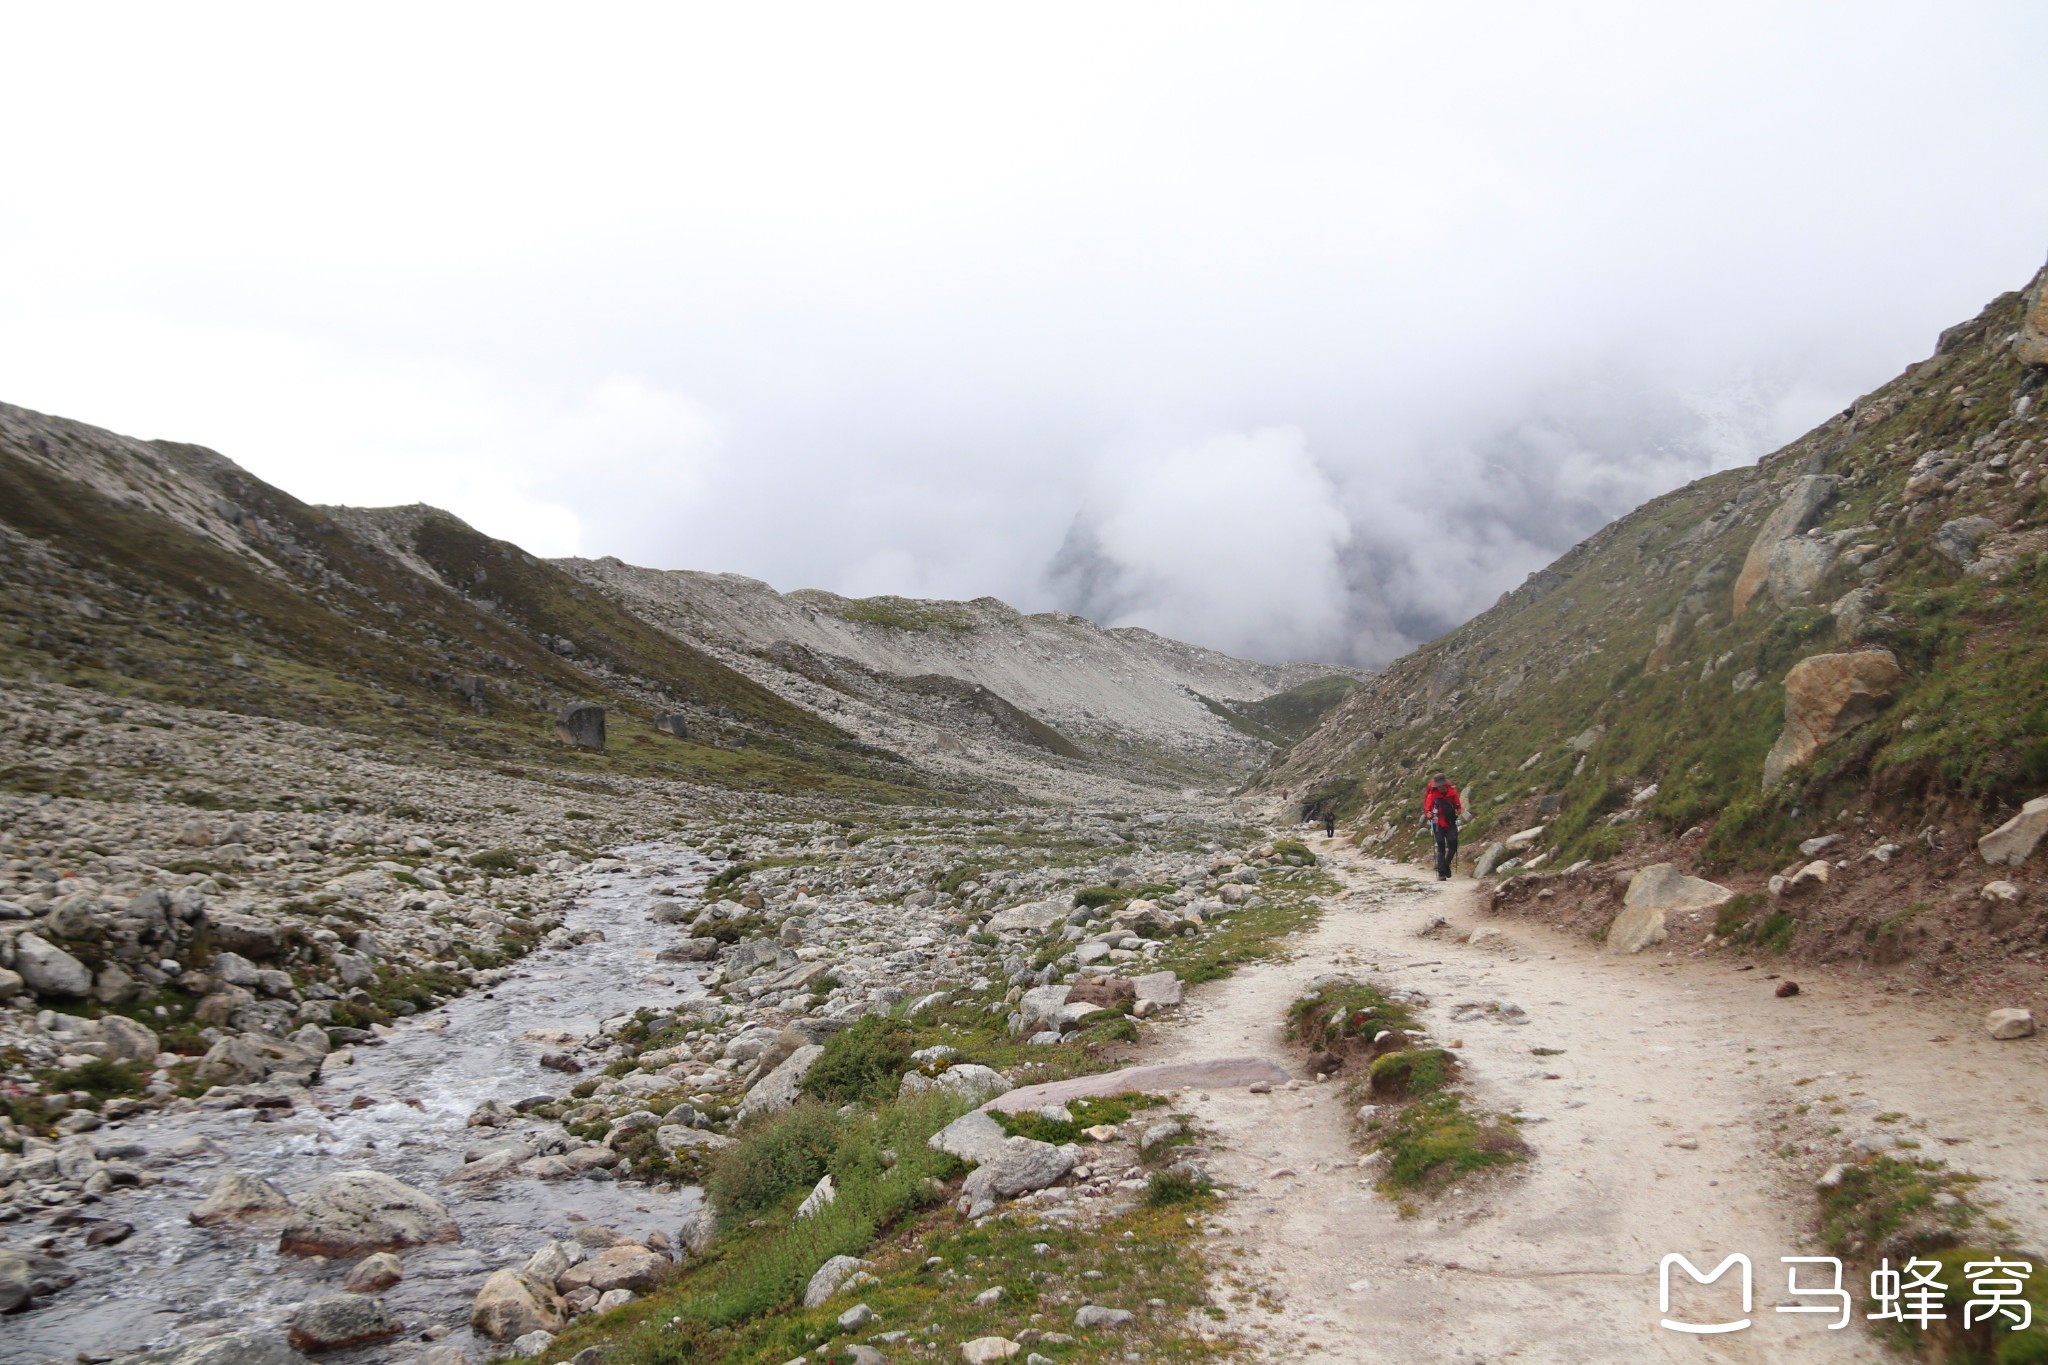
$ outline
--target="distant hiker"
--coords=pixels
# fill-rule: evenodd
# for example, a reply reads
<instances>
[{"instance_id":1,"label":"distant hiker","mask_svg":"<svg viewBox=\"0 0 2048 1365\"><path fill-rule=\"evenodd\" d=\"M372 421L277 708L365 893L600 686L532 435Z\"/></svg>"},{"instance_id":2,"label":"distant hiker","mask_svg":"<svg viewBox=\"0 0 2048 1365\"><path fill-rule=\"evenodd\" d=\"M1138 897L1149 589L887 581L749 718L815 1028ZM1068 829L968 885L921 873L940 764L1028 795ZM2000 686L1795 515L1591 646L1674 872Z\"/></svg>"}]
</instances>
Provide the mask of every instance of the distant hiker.
<instances>
[{"instance_id":1,"label":"distant hiker","mask_svg":"<svg viewBox=\"0 0 2048 1365\"><path fill-rule=\"evenodd\" d=\"M1430 828L1435 840L1438 880L1448 880L1451 874L1452 863L1458 849L1458 825L1462 810L1461 798L1445 774L1439 771L1431 776L1426 786L1423 800L1425 824Z\"/></svg>"},{"instance_id":2,"label":"distant hiker","mask_svg":"<svg viewBox=\"0 0 2048 1365\"><path fill-rule=\"evenodd\" d=\"M1324 813L1324 823L1326 838L1334 839L1336 823L1333 809L1327 809Z\"/></svg>"}]
</instances>

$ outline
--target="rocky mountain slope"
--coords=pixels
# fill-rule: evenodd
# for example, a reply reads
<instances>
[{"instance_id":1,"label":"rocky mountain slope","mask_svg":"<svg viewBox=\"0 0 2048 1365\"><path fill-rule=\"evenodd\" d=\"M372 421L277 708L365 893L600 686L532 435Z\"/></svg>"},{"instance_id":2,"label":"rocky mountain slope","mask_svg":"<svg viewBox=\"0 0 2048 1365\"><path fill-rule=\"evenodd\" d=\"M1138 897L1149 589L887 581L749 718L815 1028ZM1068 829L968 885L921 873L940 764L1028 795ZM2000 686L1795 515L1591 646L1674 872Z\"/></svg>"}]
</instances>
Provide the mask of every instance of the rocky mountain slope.
<instances>
[{"instance_id":1,"label":"rocky mountain slope","mask_svg":"<svg viewBox=\"0 0 2048 1365\"><path fill-rule=\"evenodd\" d=\"M1136 631L1105 631L1077 618L1025 617L998 603L850 602L815 592L784 597L746 579L636 570L615 561L548 563L432 507L312 508L200 446L142 441L0 404L0 675L342 728L425 753L783 791L817 790L895 800L930 787L1002 798L1022 792L1059 799L1076 780L1131 801L1130 781L1152 790L1246 774L1284 736L1244 720L1223 701L1251 704L1330 669L1254 664ZM564 709L602 707L605 731L570 734Z\"/></svg>"},{"instance_id":2,"label":"rocky mountain slope","mask_svg":"<svg viewBox=\"0 0 2048 1365\"><path fill-rule=\"evenodd\" d=\"M993 598L953 603L886 597L855 600L812 589L782 595L764 583L737 575L643 569L608 559L558 561L570 573L776 692L826 715L862 738L914 755L919 763L966 773L1000 763L1009 779L1029 786L1030 778L1005 751L1017 744L1071 757L1095 754L1122 765L1147 760L1198 779L1242 771L1286 739L1247 710L1275 700L1277 717L1319 714L1338 698L1354 671L1313 663L1262 664L1130 628L1108 629L1067 613L1024 614ZM967 690L937 682L960 679Z\"/></svg>"},{"instance_id":3,"label":"rocky mountain slope","mask_svg":"<svg viewBox=\"0 0 2048 1365\"><path fill-rule=\"evenodd\" d=\"M1427 771L1441 767L1463 786L1474 808L1465 848L1494 873L1527 870L1506 898L1538 897L1547 917L1583 905L1587 927L1605 931L1613 873L1668 858L1754 892L1717 917L1709 941L1767 944L1805 956L1890 962L1911 958L1934 972L2019 971L2035 980L2048 921L2028 899L2022 874L1988 867L1973 842L2048 788L2048 498L2041 491L2048 460L2048 304L2041 277L1943 334L1934 354L1757 465L1716 474L1651 502L1588 539L1468 624L1399 661L1352 693L1261 777L1262 786L1335 809L1373 846L1420 852L1419 791ZM1548 886L1551 869L1576 869Z\"/></svg>"}]
</instances>

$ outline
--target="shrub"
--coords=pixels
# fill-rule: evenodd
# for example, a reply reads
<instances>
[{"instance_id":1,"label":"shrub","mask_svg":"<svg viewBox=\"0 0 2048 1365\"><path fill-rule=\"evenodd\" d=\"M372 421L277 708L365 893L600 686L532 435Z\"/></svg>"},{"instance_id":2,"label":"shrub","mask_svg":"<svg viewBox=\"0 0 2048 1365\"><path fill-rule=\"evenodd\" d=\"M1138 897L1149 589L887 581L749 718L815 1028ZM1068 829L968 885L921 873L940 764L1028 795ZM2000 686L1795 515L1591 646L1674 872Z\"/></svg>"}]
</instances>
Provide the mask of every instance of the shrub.
<instances>
[{"instance_id":1,"label":"shrub","mask_svg":"<svg viewBox=\"0 0 2048 1365\"><path fill-rule=\"evenodd\" d=\"M713 1163L704 1185L724 1220L746 1219L772 1207L792 1191L814 1185L826 1172L831 1158L846 1134L847 1124L834 1109L814 1101L800 1101L790 1109L752 1124L742 1131L738 1145L723 1150Z\"/></svg>"},{"instance_id":2,"label":"shrub","mask_svg":"<svg viewBox=\"0 0 2048 1365\"><path fill-rule=\"evenodd\" d=\"M138 1094L143 1090L147 1073L136 1063L95 1058L75 1068L48 1073L43 1078L43 1088L47 1093L83 1091L101 1101L119 1096Z\"/></svg>"},{"instance_id":3,"label":"shrub","mask_svg":"<svg viewBox=\"0 0 2048 1365\"><path fill-rule=\"evenodd\" d=\"M910 1058L915 1038L914 1030L901 1020L870 1016L828 1039L820 1055L800 1085L804 1093L832 1104L885 1101L896 1093L902 1074L913 1067Z\"/></svg>"},{"instance_id":4,"label":"shrub","mask_svg":"<svg viewBox=\"0 0 2048 1365\"><path fill-rule=\"evenodd\" d=\"M1370 1089L1374 1095L1392 1098L1430 1096L1443 1089L1455 1075L1456 1059L1445 1049L1408 1049L1375 1059L1370 1069Z\"/></svg>"},{"instance_id":5,"label":"shrub","mask_svg":"<svg viewBox=\"0 0 2048 1365\"><path fill-rule=\"evenodd\" d=\"M1196 1202L1210 1191L1210 1184L1205 1180L1197 1180L1184 1173L1176 1171L1155 1171L1148 1177L1143 1197L1144 1204L1149 1207L1162 1207Z\"/></svg>"}]
</instances>

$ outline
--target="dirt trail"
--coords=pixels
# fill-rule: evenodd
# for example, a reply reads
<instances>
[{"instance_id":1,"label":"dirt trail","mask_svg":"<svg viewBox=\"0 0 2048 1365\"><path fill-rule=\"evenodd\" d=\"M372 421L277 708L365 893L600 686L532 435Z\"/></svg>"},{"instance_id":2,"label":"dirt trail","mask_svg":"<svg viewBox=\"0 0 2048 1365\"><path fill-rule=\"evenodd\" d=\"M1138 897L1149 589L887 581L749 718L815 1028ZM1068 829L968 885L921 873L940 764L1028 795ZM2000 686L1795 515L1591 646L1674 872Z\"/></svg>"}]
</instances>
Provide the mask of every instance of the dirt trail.
<instances>
[{"instance_id":1,"label":"dirt trail","mask_svg":"<svg viewBox=\"0 0 2048 1365\"><path fill-rule=\"evenodd\" d=\"M1178 1019L1160 1029L1148 1060L1265 1053L1302 1072L1281 1036L1284 1011L1306 981L1333 970L1367 973L1429 994L1422 1018L1437 1040L1462 1039L1467 1083L1478 1104L1523 1115L1535 1158L1512 1176L1471 1181L1403 1219L1358 1166L1339 1079L1263 1095L1220 1090L1184 1101L1219 1138L1214 1174L1237 1191L1217 1218L1225 1242L1243 1251L1242 1280L1280 1300L1277 1313L1233 1300L1232 1324L1287 1361L1855 1361L1877 1354L1860 1321L1833 1332L1831 1316L1774 1313L1775 1305L1820 1302L1789 1297L1781 1256L1813 1254L1811 1180L1773 1153L1805 1134L1779 1128L1789 1104L1809 1100L1849 1137L1905 1135L1951 1163L1989 1178L1982 1192L2032 1247L2048 1246L2048 1171L2043 1166L2043 1059L2039 1042L1992 1043L1973 1020L1930 1002L1893 1003L1823 979L1804 979L1799 996L1780 1000L1765 972L1651 952L1628 959L1541 926L1476 916L1476 886L1324 846L1325 865L1345 886L1288 960L1259 963L1194 993ZM1675 1251L1707 1271L1735 1251L1755 1264L1753 1327L1711 1338L1660 1328L1658 1261ZM1521 1005L1530 1022L1450 1021L1458 1003L1493 1000ZM1733 1299L1723 1283L1673 1301L1712 1322ZM1504 936L1478 947L1461 940L1482 922ZM1416 936L1432 914L1446 917L1451 932ZM1804 1287L1826 1268L1802 1270Z\"/></svg>"}]
</instances>

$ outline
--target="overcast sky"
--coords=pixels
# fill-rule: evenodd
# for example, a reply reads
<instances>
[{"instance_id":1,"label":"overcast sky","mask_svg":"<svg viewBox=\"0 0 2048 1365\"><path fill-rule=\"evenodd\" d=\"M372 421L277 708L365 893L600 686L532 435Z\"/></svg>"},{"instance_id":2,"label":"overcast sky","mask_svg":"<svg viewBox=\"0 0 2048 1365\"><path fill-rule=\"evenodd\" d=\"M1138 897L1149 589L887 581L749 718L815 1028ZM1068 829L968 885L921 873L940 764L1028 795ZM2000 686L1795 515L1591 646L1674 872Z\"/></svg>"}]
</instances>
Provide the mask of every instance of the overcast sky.
<instances>
[{"instance_id":1,"label":"overcast sky","mask_svg":"<svg viewBox=\"0 0 2048 1365\"><path fill-rule=\"evenodd\" d=\"M777 585L1055 605L1253 655L1377 663L1458 623L1610 517L1708 470L1755 459L1929 352L1938 331L2027 280L2048 253L2048 6L2037 4L1033 4L997 5L7 5L0 18L0 399L141 435L205 443L310 502L431 502L535 551L745 573Z\"/></svg>"}]
</instances>

